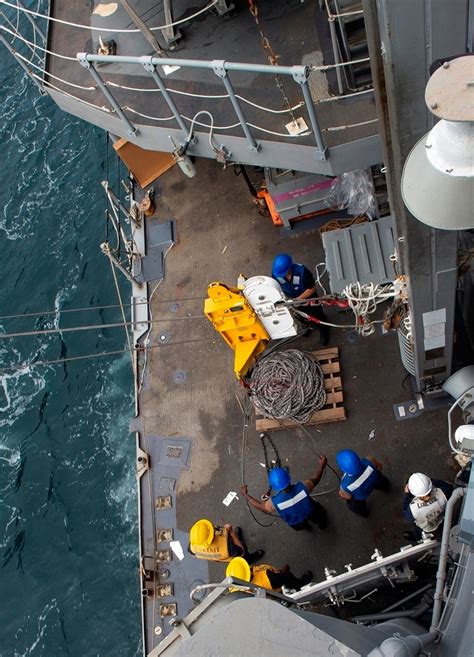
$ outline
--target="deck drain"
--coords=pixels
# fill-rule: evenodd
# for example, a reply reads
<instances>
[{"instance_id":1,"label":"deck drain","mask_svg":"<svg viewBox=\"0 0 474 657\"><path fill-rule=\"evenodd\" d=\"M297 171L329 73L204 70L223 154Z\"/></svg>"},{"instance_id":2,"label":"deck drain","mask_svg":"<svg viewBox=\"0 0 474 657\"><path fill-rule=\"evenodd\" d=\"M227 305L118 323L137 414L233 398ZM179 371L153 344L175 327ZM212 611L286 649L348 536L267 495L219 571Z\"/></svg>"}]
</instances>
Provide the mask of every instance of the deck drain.
<instances>
[{"instance_id":1,"label":"deck drain","mask_svg":"<svg viewBox=\"0 0 474 657\"><path fill-rule=\"evenodd\" d=\"M160 636L162 634L163 630L161 626L155 626L154 630L154 634L157 636Z\"/></svg>"},{"instance_id":2,"label":"deck drain","mask_svg":"<svg viewBox=\"0 0 474 657\"><path fill-rule=\"evenodd\" d=\"M165 580L169 578L170 576L170 571L166 568L162 568L161 570L160 568L159 574L160 580Z\"/></svg>"},{"instance_id":3,"label":"deck drain","mask_svg":"<svg viewBox=\"0 0 474 657\"><path fill-rule=\"evenodd\" d=\"M182 370L176 370L173 374L172 379L174 384L181 384L185 382L186 380L186 372Z\"/></svg>"},{"instance_id":4,"label":"deck drain","mask_svg":"<svg viewBox=\"0 0 474 657\"><path fill-rule=\"evenodd\" d=\"M156 498L155 502L155 506L157 510L168 509L172 508L172 498L169 494L165 496L160 496Z\"/></svg>"},{"instance_id":5,"label":"deck drain","mask_svg":"<svg viewBox=\"0 0 474 657\"><path fill-rule=\"evenodd\" d=\"M171 604L166 604L160 605L160 615L162 618L167 617L173 617L177 615L177 607L176 603L169 603Z\"/></svg>"},{"instance_id":6,"label":"deck drain","mask_svg":"<svg viewBox=\"0 0 474 657\"><path fill-rule=\"evenodd\" d=\"M170 583L168 584L158 585L156 588L156 592L158 597L170 597L174 595L174 585Z\"/></svg>"},{"instance_id":7,"label":"deck drain","mask_svg":"<svg viewBox=\"0 0 474 657\"><path fill-rule=\"evenodd\" d=\"M174 535L174 531L171 527L170 529L165 529L157 530L157 542L159 543L173 540Z\"/></svg>"},{"instance_id":8,"label":"deck drain","mask_svg":"<svg viewBox=\"0 0 474 657\"><path fill-rule=\"evenodd\" d=\"M167 331L162 331L158 336L158 343L161 344L167 344L170 342L171 338L171 333Z\"/></svg>"},{"instance_id":9,"label":"deck drain","mask_svg":"<svg viewBox=\"0 0 474 657\"><path fill-rule=\"evenodd\" d=\"M183 451L183 447L181 446L172 446L168 445L167 448L166 452L166 456L169 457L178 459L181 458L182 453Z\"/></svg>"},{"instance_id":10,"label":"deck drain","mask_svg":"<svg viewBox=\"0 0 474 657\"><path fill-rule=\"evenodd\" d=\"M157 563L161 563L170 562L172 559L172 553L171 549L164 549L162 550L158 550L157 554L156 555L156 559Z\"/></svg>"},{"instance_id":11,"label":"deck drain","mask_svg":"<svg viewBox=\"0 0 474 657\"><path fill-rule=\"evenodd\" d=\"M175 302L170 305L170 311L176 313L180 309L181 305L179 302Z\"/></svg>"}]
</instances>

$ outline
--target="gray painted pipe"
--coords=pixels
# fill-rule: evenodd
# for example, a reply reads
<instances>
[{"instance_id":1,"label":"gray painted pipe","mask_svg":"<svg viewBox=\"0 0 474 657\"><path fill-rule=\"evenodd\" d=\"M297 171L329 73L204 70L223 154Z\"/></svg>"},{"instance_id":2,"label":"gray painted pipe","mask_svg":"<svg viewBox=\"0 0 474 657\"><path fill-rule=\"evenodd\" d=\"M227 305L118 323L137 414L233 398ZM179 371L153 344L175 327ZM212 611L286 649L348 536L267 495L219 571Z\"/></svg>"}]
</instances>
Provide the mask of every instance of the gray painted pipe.
<instances>
[{"instance_id":1,"label":"gray painted pipe","mask_svg":"<svg viewBox=\"0 0 474 657\"><path fill-rule=\"evenodd\" d=\"M441 613L442 597L444 585L446 578L446 570L447 554L453 513L456 502L465 495L465 488L456 488L450 498L446 507L437 576L437 583L434 598L434 603L432 621L430 632L422 635L412 635L404 637L391 637L387 639L378 647L374 649L369 653L368 657L416 657L424 647L432 643L438 638L439 634L438 626Z\"/></svg>"},{"instance_id":2,"label":"gray painted pipe","mask_svg":"<svg viewBox=\"0 0 474 657\"><path fill-rule=\"evenodd\" d=\"M238 71L260 73L264 73L274 75L278 74L294 76L297 73L303 73L307 67L300 65L289 66L253 64L249 63L229 62L224 62L224 67L226 71ZM168 58L152 57L152 63L156 66L160 65L177 66L192 68L214 69L214 65L213 61L205 60L198 60L174 58ZM86 60L91 63L126 63L142 65L141 57L137 56L115 55L100 55L89 53L84 53ZM78 56L84 54L78 52Z\"/></svg>"},{"instance_id":3,"label":"gray painted pipe","mask_svg":"<svg viewBox=\"0 0 474 657\"><path fill-rule=\"evenodd\" d=\"M419 595L421 595L433 586L429 583L424 586L416 591L399 600L395 603L384 609L381 613L393 611L393 610L411 600Z\"/></svg>"},{"instance_id":4,"label":"gray painted pipe","mask_svg":"<svg viewBox=\"0 0 474 657\"><path fill-rule=\"evenodd\" d=\"M402 637L391 637L385 640L381 645L370 652L367 657L415 657L420 654L421 650L432 643L438 636L438 632L430 632L428 633L416 636L414 635Z\"/></svg>"},{"instance_id":5,"label":"gray painted pipe","mask_svg":"<svg viewBox=\"0 0 474 657\"><path fill-rule=\"evenodd\" d=\"M437 631L441 614L441 610L444 586L446 578L446 566L449 541L449 536L451 528L454 507L457 501L465 495L466 488L456 488L453 492L447 504L445 514L440 552L437 575L436 576L437 582L434 597L434 603L430 632Z\"/></svg>"},{"instance_id":6,"label":"gray painted pipe","mask_svg":"<svg viewBox=\"0 0 474 657\"><path fill-rule=\"evenodd\" d=\"M373 621L382 622L380 621L390 620L398 618L417 618L424 614L432 605L428 602L424 602L418 606L408 610L384 612L362 615L351 618L351 622L362 623Z\"/></svg>"}]
</instances>

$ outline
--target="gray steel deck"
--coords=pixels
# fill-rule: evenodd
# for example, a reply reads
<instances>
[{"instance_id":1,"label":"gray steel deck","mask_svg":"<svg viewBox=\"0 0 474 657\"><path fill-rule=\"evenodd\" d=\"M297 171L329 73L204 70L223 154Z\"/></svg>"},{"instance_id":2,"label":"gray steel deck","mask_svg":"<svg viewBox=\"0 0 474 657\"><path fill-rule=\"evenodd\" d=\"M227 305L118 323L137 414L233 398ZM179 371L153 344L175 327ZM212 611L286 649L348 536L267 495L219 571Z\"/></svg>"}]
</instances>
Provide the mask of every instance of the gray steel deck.
<instances>
[{"instance_id":1,"label":"gray steel deck","mask_svg":"<svg viewBox=\"0 0 474 657\"><path fill-rule=\"evenodd\" d=\"M284 65L317 65L333 63L327 20L315 3L287 0L278 3L260 0L258 4L261 24L279 58L278 63ZM174 50L167 51L170 57L208 60L219 59L235 62L268 64L257 28L245 2L236 2L237 7L232 17L224 18L209 12L182 26L184 37ZM139 114L160 118L170 117L171 113L155 84L140 66L110 64L98 67L101 77L112 85L120 85L140 89L154 89L150 92L129 90L114 86L108 86L122 108L133 108L124 110L130 121L163 129L177 127L175 120L160 122L145 118ZM228 99L203 99L180 95L180 91L209 95L226 94L222 83L213 72L183 68L163 77L181 114L190 119L202 108L212 112L216 126L234 125L238 120ZM373 123L341 131L326 131L328 127L341 126L368 121L376 117L374 98L370 94L315 106L327 147L334 146L377 134L377 124ZM287 108L285 97L273 76L237 73L230 77L237 93L259 105L278 110ZM48 48L53 52L75 57L78 52L96 53L99 33L50 22ZM121 19L121 8L107 20L91 16L91 6L78 0L53 3L52 15L56 18L81 24L124 25L128 28L135 28L128 18ZM50 56L47 67L49 74L87 88L94 85L91 75L76 62ZM271 131L287 134L285 126L292 118L290 114L272 114L242 103L247 121ZM117 44L117 54L138 56L152 54L151 47L141 34L115 34L103 33L102 39L114 39ZM46 77L50 84L89 103L110 109L110 105L100 90L89 91L69 86L52 77ZM335 73L312 72L309 81L314 101L335 94ZM302 100L300 87L289 77L280 77L279 83L292 106ZM196 8L184 0L180 3L175 2L175 20L195 12ZM313 136L295 138L270 136L281 143L314 144ZM163 24L164 19L161 11L144 13L149 27ZM219 135L242 136L239 128L216 130ZM295 118L302 117L310 124L305 108L294 111ZM268 133L252 129L256 139L269 139ZM201 122L208 124L207 117L199 117ZM145 3L135 2L137 10Z\"/></svg>"},{"instance_id":2,"label":"gray steel deck","mask_svg":"<svg viewBox=\"0 0 474 657\"><path fill-rule=\"evenodd\" d=\"M186 554L188 528L198 519L205 516L217 523L229 522L241 526L250 549L265 548L264 561L278 566L288 562L297 575L307 569L313 570L315 580L324 579L324 566L341 572L349 562L355 567L368 561L377 547L387 556L406 543L401 534L408 527L401 517L402 490L407 477L415 470L452 480L454 471L446 436L446 410L428 411L409 421L396 422L392 405L412 398L411 392L402 387L406 374L401 364L396 336L377 334L368 338L355 338L351 330L333 329L330 346L339 346L347 421L310 427L316 446L334 464L336 451L349 446L365 455L374 453L384 464L384 471L394 486L389 496L376 491L370 499L371 517L365 520L350 513L335 491L318 498L328 511L330 524L326 531L294 532L279 521L267 530L255 524L242 499L234 500L228 508L221 503L229 491L238 491L241 483L241 442L243 415L236 398L245 393L232 374L233 353L201 314L208 282L221 281L232 285L241 271L247 275L268 274L273 256L284 249L312 268L324 258L319 232L315 231L285 236L266 218L259 217L241 178L236 178L231 170L223 171L214 161L197 161L197 175L190 181L174 167L157 182L157 217L176 220L177 242L166 258L166 278L154 294L152 305L154 321L151 344L158 344L160 334L167 332L169 343L148 352L148 372L140 398L141 446L151 451L151 471L140 480L143 509L149 509L150 496L172 495L172 511L155 511L156 528L167 528L176 518L175 539L180 539L186 558L171 560L169 582L175 582L176 596L163 601L177 603L180 618L189 610L187 593L198 580L221 581L225 567L199 561ZM289 464L294 478L307 477L318 461L307 438L297 430L282 430L272 434L283 460ZM263 457L257 434L251 424L245 458L245 478L251 492L259 496L266 487ZM172 491L168 481L161 481L163 446L169 443L153 435L176 441L190 441L189 459L183 469L178 461L171 479L177 479ZM169 626L159 618L159 600L147 606L147 650L159 639L152 633L155 625ZM146 520L142 537L146 555L154 551L150 520ZM318 349L319 341L316 335L293 344L304 350ZM338 485L335 477L329 470L318 488L323 492ZM349 324L350 317L330 309L330 321ZM368 439L373 429L376 437Z\"/></svg>"}]
</instances>

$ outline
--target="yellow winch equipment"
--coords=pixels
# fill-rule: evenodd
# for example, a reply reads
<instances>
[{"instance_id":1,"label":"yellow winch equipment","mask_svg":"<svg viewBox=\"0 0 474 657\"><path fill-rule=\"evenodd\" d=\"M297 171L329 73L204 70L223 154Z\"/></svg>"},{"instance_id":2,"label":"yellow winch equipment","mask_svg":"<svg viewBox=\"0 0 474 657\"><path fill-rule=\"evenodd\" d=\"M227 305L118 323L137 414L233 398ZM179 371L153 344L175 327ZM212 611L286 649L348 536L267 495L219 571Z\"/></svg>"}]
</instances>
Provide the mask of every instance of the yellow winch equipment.
<instances>
[{"instance_id":1,"label":"yellow winch equipment","mask_svg":"<svg viewBox=\"0 0 474 657\"><path fill-rule=\"evenodd\" d=\"M256 356L262 352L270 339L269 335L239 288L232 288L215 281L208 286L208 297L205 301L204 308L204 313L229 346L234 350L234 371L238 379L242 379L254 361Z\"/></svg>"}]
</instances>

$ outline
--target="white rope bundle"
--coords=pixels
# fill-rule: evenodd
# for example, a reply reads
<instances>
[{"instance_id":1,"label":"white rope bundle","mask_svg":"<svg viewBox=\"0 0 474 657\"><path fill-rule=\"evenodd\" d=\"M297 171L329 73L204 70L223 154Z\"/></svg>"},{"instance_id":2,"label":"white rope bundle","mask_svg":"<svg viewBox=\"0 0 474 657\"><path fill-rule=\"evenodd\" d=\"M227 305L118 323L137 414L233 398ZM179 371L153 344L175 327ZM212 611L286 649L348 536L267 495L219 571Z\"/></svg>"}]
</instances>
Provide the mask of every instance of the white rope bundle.
<instances>
[{"instance_id":1,"label":"white rope bundle","mask_svg":"<svg viewBox=\"0 0 474 657\"><path fill-rule=\"evenodd\" d=\"M386 300L395 296L393 285L389 284L385 285L377 285L372 283L362 284L358 282L347 285L342 292L342 296L348 300L348 304L355 316L357 321L357 332L365 337L374 333L375 329L375 322L368 317L377 310L377 305Z\"/></svg>"},{"instance_id":2,"label":"white rope bundle","mask_svg":"<svg viewBox=\"0 0 474 657\"><path fill-rule=\"evenodd\" d=\"M256 410L266 417L277 419L287 419L306 424L316 410L320 409L326 403L326 393L324 389L324 376L320 364L307 354L295 349L272 353L258 361L252 373L250 383L250 396Z\"/></svg>"}]
</instances>

